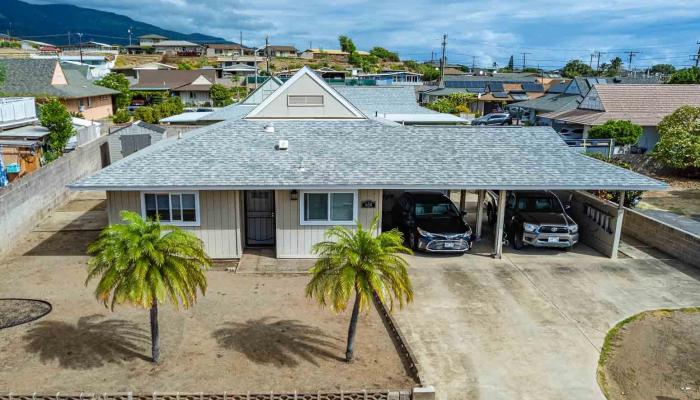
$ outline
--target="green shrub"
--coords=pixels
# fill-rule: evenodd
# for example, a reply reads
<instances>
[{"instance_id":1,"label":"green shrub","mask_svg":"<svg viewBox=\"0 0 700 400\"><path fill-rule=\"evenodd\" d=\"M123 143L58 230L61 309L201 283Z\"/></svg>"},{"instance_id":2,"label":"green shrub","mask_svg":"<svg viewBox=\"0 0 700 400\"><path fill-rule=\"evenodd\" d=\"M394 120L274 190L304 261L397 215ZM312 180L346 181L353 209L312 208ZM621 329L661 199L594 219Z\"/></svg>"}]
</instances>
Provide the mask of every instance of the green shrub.
<instances>
[{"instance_id":1,"label":"green shrub","mask_svg":"<svg viewBox=\"0 0 700 400\"><path fill-rule=\"evenodd\" d=\"M432 110L443 113L450 113L469 112L469 105L477 99L477 95L470 93L453 93L426 105L426 107Z\"/></svg>"},{"instance_id":2,"label":"green shrub","mask_svg":"<svg viewBox=\"0 0 700 400\"><path fill-rule=\"evenodd\" d=\"M131 116L130 115L126 109L121 109L114 113L112 117L112 121L116 124L121 124L129 122L131 120Z\"/></svg>"},{"instance_id":3,"label":"green shrub","mask_svg":"<svg viewBox=\"0 0 700 400\"><path fill-rule=\"evenodd\" d=\"M607 139L614 139L616 145L631 145L637 143L642 134L642 130L641 126L634 124L629 121L619 120L609 120L605 124L591 128L588 133L590 138Z\"/></svg>"},{"instance_id":4,"label":"green shrub","mask_svg":"<svg viewBox=\"0 0 700 400\"><path fill-rule=\"evenodd\" d=\"M125 76L120 73L110 72L102 78L93 82L97 85L109 88L120 92L120 94L116 96L116 108L119 109L127 107L131 101L131 93L129 89L129 82Z\"/></svg>"},{"instance_id":5,"label":"green shrub","mask_svg":"<svg viewBox=\"0 0 700 400\"><path fill-rule=\"evenodd\" d=\"M652 154L654 158L667 166L681 170L696 169L700 168L700 107L684 106L678 109L672 114L665 117L658 126L660 140L656 145Z\"/></svg>"},{"instance_id":6,"label":"green shrub","mask_svg":"<svg viewBox=\"0 0 700 400\"><path fill-rule=\"evenodd\" d=\"M57 158L61 155L69 139L75 132L72 123L72 119L70 114L64 105L57 98L51 98L40 107L40 115L39 117L41 125L49 130L47 146L47 150L45 154L45 159L49 162Z\"/></svg>"}]
</instances>

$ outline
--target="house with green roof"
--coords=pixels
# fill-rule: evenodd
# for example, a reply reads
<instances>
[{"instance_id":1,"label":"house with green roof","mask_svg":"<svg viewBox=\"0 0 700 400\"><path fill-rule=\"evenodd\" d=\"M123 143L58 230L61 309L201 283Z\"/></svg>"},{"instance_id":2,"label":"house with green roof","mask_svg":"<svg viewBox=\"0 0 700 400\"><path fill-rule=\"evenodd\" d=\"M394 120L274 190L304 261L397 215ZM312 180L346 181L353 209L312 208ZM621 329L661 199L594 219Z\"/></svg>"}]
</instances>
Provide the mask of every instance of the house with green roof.
<instances>
[{"instance_id":1,"label":"house with green roof","mask_svg":"<svg viewBox=\"0 0 700 400\"><path fill-rule=\"evenodd\" d=\"M56 97L67 107L68 111L82 114L85 119L97 120L109 117L113 112L113 98L118 92L111 89L96 85L88 79L88 67L66 63L62 63L55 59L1 59L0 66L5 70L5 80L0 85L0 93L11 96L29 96L38 98L51 97Z\"/></svg>"}]
</instances>

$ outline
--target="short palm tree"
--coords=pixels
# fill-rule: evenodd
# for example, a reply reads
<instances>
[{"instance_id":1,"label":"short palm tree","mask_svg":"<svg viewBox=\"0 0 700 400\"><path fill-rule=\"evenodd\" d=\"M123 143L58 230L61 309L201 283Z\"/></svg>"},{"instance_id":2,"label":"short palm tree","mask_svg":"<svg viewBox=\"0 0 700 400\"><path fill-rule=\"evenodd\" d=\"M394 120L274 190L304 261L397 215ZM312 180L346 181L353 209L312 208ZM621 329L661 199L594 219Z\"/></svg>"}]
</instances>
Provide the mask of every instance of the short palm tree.
<instances>
[{"instance_id":1,"label":"short palm tree","mask_svg":"<svg viewBox=\"0 0 700 400\"><path fill-rule=\"evenodd\" d=\"M152 348L152 359L155 364L159 361L158 304L168 300L178 308L181 303L185 310L196 302L198 289L204 294L207 286L205 271L211 266L211 261L204 251L202 241L189 232L173 226L163 226L157 221L142 219L140 215L129 211L122 211L120 215L125 224L113 224L104 229L97 240L88 247L88 253L93 256L88 263L88 275L86 284L95 277L100 276L95 293L97 299L113 310L116 304L128 303L150 309L150 317Z\"/></svg>"},{"instance_id":2,"label":"short palm tree","mask_svg":"<svg viewBox=\"0 0 700 400\"><path fill-rule=\"evenodd\" d=\"M348 333L346 356L346 362L352 362L354 341L359 312L368 308L375 292L382 302L388 301L392 309L396 301L400 307L413 300L413 290L407 271L407 263L400 254L411 254L411 250L404 246L402 234L396 229L376 235L380 216L376 216L368 230L358 223L356 231L340 226L334 226L326 231L326 240L315 244L311 250L320 257L310 271L312 277L306 288L306 297L314 297L323 306L329 305L334 312L341 312L345 310L351 298L355 297Z\"/></svg>"}]
</instances>

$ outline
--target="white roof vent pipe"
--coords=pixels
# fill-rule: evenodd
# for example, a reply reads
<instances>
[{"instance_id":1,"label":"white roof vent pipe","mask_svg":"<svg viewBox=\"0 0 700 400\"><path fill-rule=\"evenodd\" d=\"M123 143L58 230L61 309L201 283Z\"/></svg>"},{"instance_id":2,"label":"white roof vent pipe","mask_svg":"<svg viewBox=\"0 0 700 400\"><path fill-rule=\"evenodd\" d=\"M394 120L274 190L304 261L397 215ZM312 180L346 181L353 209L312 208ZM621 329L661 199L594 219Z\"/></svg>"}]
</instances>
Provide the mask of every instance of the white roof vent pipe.
<instances>
[{"instance_id":1,"label":"white roof vent pipe","mask_svg":"<svg viewBox=\"0 0 700 400\"><path fill-rule=\"evenodd\" d=\"M264 131L267 133L273 133L275 132L275 128L273 124L271 123L268 124L264 126Z\"/></svg>"},{"instance_id":2,"label":"white roof vent pipe","mask_svg":"<svg viewBox=\"0 0 700 400\"><path fill-rule=\"evenodd\" d=\"M287 140L284 140L282 139L278 141L277 149L280 150L287 150L289 146L289 144Z\"/></svg>"}]
</instances>

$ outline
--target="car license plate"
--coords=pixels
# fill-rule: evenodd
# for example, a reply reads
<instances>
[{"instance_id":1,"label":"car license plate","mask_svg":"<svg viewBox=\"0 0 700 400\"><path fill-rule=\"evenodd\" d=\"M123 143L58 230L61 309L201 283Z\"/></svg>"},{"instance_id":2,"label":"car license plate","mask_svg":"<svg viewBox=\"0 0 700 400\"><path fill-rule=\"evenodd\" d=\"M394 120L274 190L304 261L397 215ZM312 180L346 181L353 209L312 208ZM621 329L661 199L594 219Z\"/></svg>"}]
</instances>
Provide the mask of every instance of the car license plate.
<instances>
[{"instance_id":1,"label":"car license plate","mask_svg":"<svg viewBox=\"0 0 700 400\"><path fill-rule=\"evenodd\" d=\"M551 243L558 243L559 241L559 237L551 236L549 237L548 238L548 242Z\"/></svg>"},{"instance_id":2,"label":"car license plate","mask_svg":"<svg viewBox=\"0 0 700 400\"><path fill-rule=\"evenodd\" d=\"M444 244L444 248L454 248L455 244L451 242L445 242Z\"/></svg>"}]
</instances>

